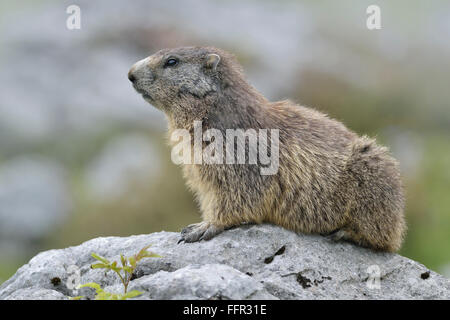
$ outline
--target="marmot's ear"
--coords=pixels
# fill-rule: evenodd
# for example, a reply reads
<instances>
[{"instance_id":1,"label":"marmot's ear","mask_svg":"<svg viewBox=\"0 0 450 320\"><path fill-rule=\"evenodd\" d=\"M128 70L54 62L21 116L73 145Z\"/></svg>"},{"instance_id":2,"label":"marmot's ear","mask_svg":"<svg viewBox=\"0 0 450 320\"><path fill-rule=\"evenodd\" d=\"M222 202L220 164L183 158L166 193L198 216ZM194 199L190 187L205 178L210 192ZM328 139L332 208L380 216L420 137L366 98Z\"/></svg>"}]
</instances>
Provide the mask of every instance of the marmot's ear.
<instances>
[{"instance_id":1,"label":"marmot's ear","mask_svg":"<svg viewBox=\"0 0 450 320\"><path fill-rule=\"evenodd\" d=\"M206 55L205 66L208 68L214 70L212 71L216 71L218 65L220 61L220 56L216 54L208 54Z\"/></svg>"}]
</instances>

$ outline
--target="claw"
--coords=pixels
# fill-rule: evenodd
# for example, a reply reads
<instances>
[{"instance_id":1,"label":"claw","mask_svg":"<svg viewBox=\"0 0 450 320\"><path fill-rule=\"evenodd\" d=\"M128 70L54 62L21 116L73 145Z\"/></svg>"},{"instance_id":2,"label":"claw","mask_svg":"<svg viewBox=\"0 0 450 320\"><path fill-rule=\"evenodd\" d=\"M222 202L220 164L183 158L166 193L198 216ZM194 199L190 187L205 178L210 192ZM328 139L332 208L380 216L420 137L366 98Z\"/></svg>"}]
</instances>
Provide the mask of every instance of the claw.
<instances>
[{"instance_id":1,"label":"claw","mask_svg":"<svg viewBox=\"0 0 450 320\"><path fill-rule=\"evenodd\" d=\"M201 223L190 225L185 228L181 231L181 235L182 239L185 243L190 243L199 241L204 240L209 240L224 230L224 228L215 226L209 223L205 222L201 222ZM180 239L179 243L182 240Z\"/></svg>"},{"instance_id":2,"label":"claw","mask_svg":"<svg viewBox=\"0 0 450 320\"><path fill-rule=\"evenodd\" d=\"M346 233L344 230L340 229L337 230L327 235L324 235L325 238L331 241L336 242L346 237Z\"/></svg>"},{"instance_id":3,"label":"claw","mask_svg":"<svg viewBox=\"0 0 450 320\"><path fill-rule=\"evenodd\" d=\"M184 238L180 238L177 243L177 244L181 244L180 243L185 241L185 239Z\"/></svg>"}]
</instances>

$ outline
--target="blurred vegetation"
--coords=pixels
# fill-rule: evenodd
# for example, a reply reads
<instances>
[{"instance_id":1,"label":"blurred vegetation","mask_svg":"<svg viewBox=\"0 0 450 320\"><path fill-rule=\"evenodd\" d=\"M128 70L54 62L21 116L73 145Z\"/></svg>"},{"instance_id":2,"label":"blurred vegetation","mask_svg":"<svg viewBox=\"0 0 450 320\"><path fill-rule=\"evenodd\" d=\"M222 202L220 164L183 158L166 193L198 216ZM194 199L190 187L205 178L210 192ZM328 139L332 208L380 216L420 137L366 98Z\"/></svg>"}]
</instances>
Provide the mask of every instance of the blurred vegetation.
<instances>
[{"instance_id":1,"label":"blurred vegetation","mask_svg":"<svg viewBox=\"0 0 450 320\"><path fill-rule=\"evenodd\" d=\"M136 128L122 128L99 134L95 139L90 138L92 143L87 149L85 143L73 144L77 146L81 146L82 150L71 149L76 158L66 159L73 171L71 180L75 210L67 224L51 235L47 241L49 246L65 247L93 237L102 236L123 236L161 231L161 228L172 231L179 230L186 225L200 219L193 197L185 188L180 169L170 161L170 150L166 143L166 135L160 132L142 132L157 146L161 160L162 168L155 180L144 183L140 182L131 183L126 194L106 202L90 197L83 176L83 170L91 158L100 147L114 137L131 132L136 132ZM55 156L60 155L61 159L68 157L65 151L65 144L60 145L55 141L56 145L49 154Z\"/></svg>"}]
</instances>

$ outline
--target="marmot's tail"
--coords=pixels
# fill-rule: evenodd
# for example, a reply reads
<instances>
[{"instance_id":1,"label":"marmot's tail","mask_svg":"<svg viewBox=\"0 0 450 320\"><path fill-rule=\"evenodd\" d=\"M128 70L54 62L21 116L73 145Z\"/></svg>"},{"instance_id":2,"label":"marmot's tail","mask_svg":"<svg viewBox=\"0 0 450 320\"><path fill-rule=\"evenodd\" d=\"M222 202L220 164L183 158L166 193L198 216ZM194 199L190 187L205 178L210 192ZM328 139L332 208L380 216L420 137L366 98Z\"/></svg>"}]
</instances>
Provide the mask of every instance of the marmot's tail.
<instances>
[{"instance_id":1,"label":"marmot's tail","mask_svg":"<svg viewBox=\"0 0 450 320\"><path fill-rule=\"evenodd\" d=\"M355 141L352 147L352 152L347 167L347 173L350 180L353 197L353 201L349 214L351 223L348 227L350 238L361 244L384 250L395 251L400 248L406 229L403 213L404 207L404 198L398 162L390 155L387 148L376 144L374 139L363 136Z\"/></svg>"}]
</instances>

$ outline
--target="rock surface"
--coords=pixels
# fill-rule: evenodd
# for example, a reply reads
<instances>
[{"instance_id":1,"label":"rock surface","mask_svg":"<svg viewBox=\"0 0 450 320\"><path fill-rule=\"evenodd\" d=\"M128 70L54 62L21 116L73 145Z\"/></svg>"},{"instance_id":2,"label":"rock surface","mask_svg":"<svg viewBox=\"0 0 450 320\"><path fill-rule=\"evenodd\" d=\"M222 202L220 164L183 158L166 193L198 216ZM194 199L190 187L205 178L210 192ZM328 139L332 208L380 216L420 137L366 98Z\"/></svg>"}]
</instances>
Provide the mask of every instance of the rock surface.
<instances>
[{"instance_id":1,"label":"rock surface","mask_svg":"<svg viewBox=\"0 0 450 320\"><path fill-rule=\"evenodd\" d=\"M227 231L209 241L189 244L178 244L179 233L164 232L126 237L109 237L93 239L77 246L40 253L17 271L15 275L0 286L0 299L65 299L71 296L83 295L90 299L95 295L92 288L72 289L72 283L96 282L108 291L119 293L123 288L114 272L89 268L95 260L89 255L93 252L118 262L120 253L130 257L148 244L152 244L151 251L159 254L163 258L148 258L141 260L135 273L135 279L130 282L129 290L141 290L143 294L134 299L450 299L450 280L428 269L421 264L396 254L376 252L347 243L334 243L320 236L297 234L272 225L241 226Z\"/></svg>"}]
</instances>

